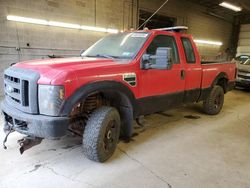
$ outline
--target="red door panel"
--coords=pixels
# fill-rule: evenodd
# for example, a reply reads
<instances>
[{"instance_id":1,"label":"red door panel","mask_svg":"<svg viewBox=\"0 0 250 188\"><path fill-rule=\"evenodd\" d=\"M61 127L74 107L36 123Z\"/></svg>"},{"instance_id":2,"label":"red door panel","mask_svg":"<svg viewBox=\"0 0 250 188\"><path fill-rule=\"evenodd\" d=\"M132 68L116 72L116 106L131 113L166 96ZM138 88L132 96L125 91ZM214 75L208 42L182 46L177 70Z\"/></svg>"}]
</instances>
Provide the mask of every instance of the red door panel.
<instances>
[{"instance_id":1,"label":"red door panel","mask_svg":"<svg viewBox=\"0 0 250 188\"><path fill-rule=\"evenodd\" d=\"M161 70L155 69L141 70L141 75L139 79L139 83L141 84L141 97L157 96L162 95L174 94L179 93L184 91L185 84L185 80L181 78L181 71L183 70L182 63L181 63L177 44L175 36L169 35L171 34L167 35L164 33L159 35L155 36L152 37L152 41L151 42L146 49L145 54L154 55L155 55L157 48L162 47L167 47L172 49L173 55L173 63L174 63L171 69L172 70Z\"/></svg>"},{"instance_id":2,"label":"red door panel","mask_svg":"<svg viewBox=\"0 0 250 188\"><path fill-rule=\"evenodd\" d=\"M171 70L159 70L155 69L143 70L141 72L140 85L141 83L141 91L142 97L154 96L161 95L172 94L180 92L183 92L185 85L185 80L181 80L181 72L182 68L180 64L176 64L175 66L174 64Z\"/></svg>"}]
</instances>

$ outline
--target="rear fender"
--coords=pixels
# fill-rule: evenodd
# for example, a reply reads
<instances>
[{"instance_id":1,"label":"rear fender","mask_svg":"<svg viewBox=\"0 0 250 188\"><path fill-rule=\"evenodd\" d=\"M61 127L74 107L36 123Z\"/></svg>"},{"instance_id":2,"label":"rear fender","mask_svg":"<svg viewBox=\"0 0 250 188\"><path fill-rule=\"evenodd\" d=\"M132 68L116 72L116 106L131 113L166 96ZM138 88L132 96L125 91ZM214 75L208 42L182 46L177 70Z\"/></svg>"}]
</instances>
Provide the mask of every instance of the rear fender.
<instances>
[{"instance_id":1,"label":"rear fender","mask_svg":"<svg viewBox=\"0 0 250 188\"><path fill-rule=\"evenodd\" d=\"M224 72L220 72L222 73L218 74L210 86L210 87L203 89L202 88L201 94L198 101L202 101L206 99L209 95L212 89L215 85L220 85L222 86L225 93L227 92L227 82L224 81L229 79L228 78L228 77L226 73Z\"/></svg>"},{"instance_id":2,"label":"rear fender","mask_svg":"<svg viewBox=\"0 0 250 188\"><path fill-rule=\"evenodd\" d=\"M213 82L211 86L220 85L223 89L225 94L227 92L228 84L228 77L226 73L224 72L220 72L222 73L219 73Z\"/></svg>"}]
</instances>

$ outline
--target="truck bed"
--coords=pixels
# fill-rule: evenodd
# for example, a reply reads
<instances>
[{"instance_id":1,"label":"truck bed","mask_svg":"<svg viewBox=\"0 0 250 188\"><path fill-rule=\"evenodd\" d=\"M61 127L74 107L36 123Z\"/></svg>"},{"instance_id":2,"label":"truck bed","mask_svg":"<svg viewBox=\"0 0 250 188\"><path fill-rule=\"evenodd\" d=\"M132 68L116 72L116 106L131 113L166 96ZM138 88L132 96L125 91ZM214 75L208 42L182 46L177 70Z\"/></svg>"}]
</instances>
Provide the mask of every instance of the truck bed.
<instances>
[{"instance_id":1,"label":"truck bed","mask_svg":"<svg viewBox=\"0 0 250 188\"><path fill-rule=\"evenodd\" d=\"M228 79L229 82L235 80L236 64L232 62L219 62L213 61L210 62L206 61L208 62L203 62L201 66L202 68L202 88L206 88L210 87L216 77L220 74L225 74Z\"/></svg>"}]
</instances>

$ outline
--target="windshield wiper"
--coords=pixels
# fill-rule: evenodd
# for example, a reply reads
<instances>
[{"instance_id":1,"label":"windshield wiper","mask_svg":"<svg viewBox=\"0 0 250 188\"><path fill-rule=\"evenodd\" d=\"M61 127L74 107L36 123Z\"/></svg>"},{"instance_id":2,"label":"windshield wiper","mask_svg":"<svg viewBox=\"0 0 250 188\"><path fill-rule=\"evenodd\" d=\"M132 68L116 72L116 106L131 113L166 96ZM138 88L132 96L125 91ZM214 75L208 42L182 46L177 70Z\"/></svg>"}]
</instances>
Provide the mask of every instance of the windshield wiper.
<instances>
[{"instance_id":1,"label":"windshield wiper","mask_svg":"<svg viewBox=\"0 0 250 188\"><path fill-rule=\"evenodd\" d=\"M86 57L101 57L105 58L112 59L118 58L118 56L114 56L103 54L98 54L94 55L86 55Z\"/></svg>"}]
</instances>

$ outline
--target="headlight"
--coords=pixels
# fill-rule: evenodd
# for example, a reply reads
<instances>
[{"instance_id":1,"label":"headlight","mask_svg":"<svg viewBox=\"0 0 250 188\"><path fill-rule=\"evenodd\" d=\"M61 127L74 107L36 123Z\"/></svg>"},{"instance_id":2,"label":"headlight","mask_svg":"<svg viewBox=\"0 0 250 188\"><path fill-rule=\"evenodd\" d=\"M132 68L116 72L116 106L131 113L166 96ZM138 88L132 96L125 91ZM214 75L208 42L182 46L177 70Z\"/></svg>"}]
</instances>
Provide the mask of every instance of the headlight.
<instances>
[{"instance_id":1,"label":"headlight","mask_svg":"<svg viewBox=\"0 0 250 188\"><path fill-rule=\"evenodd\" d=\"M65 95L64 87L62 86L41 85L40 85L39 86L38 94L39 100L39 108L40 114L55 116L59 115L59 112L61 107L64 100L64 93Z\"/></svg>"}]
</instances>

